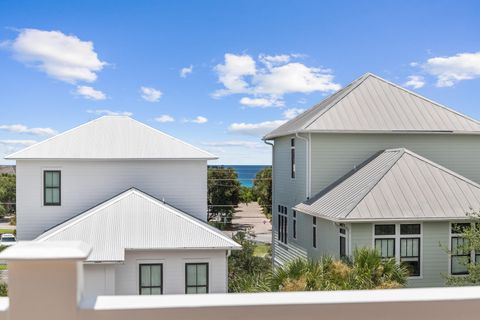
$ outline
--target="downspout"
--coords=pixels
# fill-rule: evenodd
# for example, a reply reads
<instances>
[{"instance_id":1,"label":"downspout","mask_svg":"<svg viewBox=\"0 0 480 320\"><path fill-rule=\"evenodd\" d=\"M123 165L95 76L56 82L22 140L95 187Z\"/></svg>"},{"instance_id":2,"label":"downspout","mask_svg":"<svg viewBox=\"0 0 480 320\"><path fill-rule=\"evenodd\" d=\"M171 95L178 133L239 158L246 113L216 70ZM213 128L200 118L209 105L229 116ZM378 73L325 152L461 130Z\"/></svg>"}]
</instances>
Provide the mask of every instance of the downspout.
<instances>
[{"instance_id":1,"label":"downspout","mask_svg":"<svg viewBox=\"0 0 480 320\"><path fill-rule=\"evenodd\" d=\"M266 144L271 146L272 148L272 175L271 179L272 187L272 201L271 206L272 218L272 231L271 233L272 237L271 242L272 240L272 266L274 266L275 255L274 234L274 230L275 226L273 224L274 215L273 212L273 205L275 202L275 194L274 173L274 164L275 160L274 153L274 143L270 142L265 139L261 140Z\"/></svg>"},{"instance_id":2,"label":"downspout","mask_svg":"<svg viewBox=\"0 0 480 320\"><path fill-rule=\"evenodd\" d=\"M310 199L311 194L310 185L310 134L308 138L307 138L300 136L298 132L294 135L298 138L305 141L306 147L306 155L305 159L306 165L306 178L305 176L306 184L306 188L305 192L306 194L305 196L307 200Z\"/></svg>"}]
</instances>

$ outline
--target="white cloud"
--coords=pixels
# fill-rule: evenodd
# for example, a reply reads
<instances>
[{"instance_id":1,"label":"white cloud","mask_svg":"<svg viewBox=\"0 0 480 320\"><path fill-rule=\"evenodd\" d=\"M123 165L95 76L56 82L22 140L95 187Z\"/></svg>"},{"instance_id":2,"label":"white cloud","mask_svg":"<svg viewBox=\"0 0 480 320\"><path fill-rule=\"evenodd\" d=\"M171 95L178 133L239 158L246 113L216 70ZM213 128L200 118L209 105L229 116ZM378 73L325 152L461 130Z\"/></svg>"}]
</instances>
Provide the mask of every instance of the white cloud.
<instances>
[{"instance_id":1,"label":"white cloud","mask_svg":"<svg viewBox=\"0 0 480 320\"><path fill-rule=\"evenodd\" d=\"M140 89L142 94L141 95L142 98L147 101L152 102L158 102L160 99L163 93L161 91L151 87L143 87L143 85Z\"/></svg>"},{"instance_id":2,"label":"white cloud","mask_svg":"<svg viewBox=\"0 0 480 320\"><path fill-rule=\"evenodd\" d=\"M412 76L408 76L408 81L407 81L403 84L408 87L413 87L411 88L417 89L422 88L425 84L426 83L424 77L422 76L414 75L410 75Z\"/></svg>"},{"instance_id":3,"label":"white cloud","mask_svg":"<svg viewBox=\"0 0 480 320\"><path fill-rule=\"evenodd\" d=\"M275 129L286 122L288 120L275 120L271 121L266 121L258 123L233 123L228 127L228 131L232 133L242 134L254 136L262 136L271 131Z\"/></svg>"},{"instance_id":4,"label":"white cloud","mask_svg":"<svg viewBox=\"0 0 480 320\"><path fill-rule=\"evenodd\" d=\"M162 123L174 122L174 118L172 116L168 115L165 114L155 118L155 121Z\"/></svg>"},{"instance_id":5,"label":"white cloud","mask_svg":"<svg viewBox=\"0 0 480 320\"><path fill-rule=\"evenodd\" d=\"M248 83L245 78L247 76L253 76L256 72L256 64L252 57L248 55L238 55L227 53L224 57L225 61L224 64L218 64L214 69L217 73L218 77L218 81L224 85L225 89L218 90L212 95L215 97L219 97L231 94L248 92Z\"/></svg>"},{"instance_id":6,"label":"white cloud","mask_svg":"<svg viewBox=\"0 0 480 320\"><path fill-rule=\"evenodd\" d=\"M180 75L182 78L186 78L187 76L193 72L193 65L188 66L190 67L185 67L180 70Z\"/></svg>"},{"instance_id":7,"label":"white cloud","mask_svg":"<svg viewBox=\"0 0 480 320\"><path fill-rule=\"evenodd\" d=\"M102 70L106 63L100 60L91 41L83 41L73 35L66 35L59 31L48 31L33 29L22 29L15 40L8 42L8 47L12 49L15 58L24 63L35 67L44 72L53 78L70 83L75 83L79 81L94 82L97 78L97 72Z\"/></svg>"},{"instance_id":8,"label":"white cloud","mask_svg":"<svg viewBox=\"0 0 480 320\"><path fill-rule=\"evenodd\" d=\"M305 111L305 109L297 108L292 108L288 109L283 112L283 116L287 119L289 120L294 118Z\"/></svg>"},{"instance_id":9,"label":"white cloud","mask_svg":"<svg viewBox=\"0 0 480 320\"><path fill-rule=\"evenodd\" d=\"M205 142L201 143L205 146L216 147L240 147L252 149L259 148L264 148L266 144L255 141L234 140L232 141L208 142Z\"/></svg>"},{"instance_id":10,"label":"white cloud","mask_svg":"<svg viewBox=\"0 0 480 320\"><path fill-rule=\"evenodd\" d=\"M275 106L273 107L280 107L284 106L284 101L273 98L256 98L244 97L239 100L240 104L250 107L259 107L263 108Z\"/></svg>"},{"instance_id":11,"label":"white cloud","mask_svg":"<svg viewBox=\"0 0 480 320\"><path fill-rule=\"evenodd\" d=\"M206 117L201 116L197 116L196 118L190 121L191 122L199 124L203 124L209 121L208 120Z\"/></svg>"},{"instance_id":12,"label":"white cloud","mask_svg":"<svg viewBox=\"0 0 480 320\"><path fill-rule=\"evenodd\" d=\"M0 125L0 129L3 130L16 133L23 133L36 135L41 136L51 136L59 133L57 131L51 128L30 128L24 125L20 124L14 124L12 125Z\"/></svg>"},{"instance_id":13,"label":"white cloud","mask_svg":"<svg viewBox=\"0 0 480 320\"><path fill-rule=\"evenodd\" d=\"M106 98L106 94L101 91L95 89L89 86L77 86L76 93L77 94L82 96L86 99L93 100L105 100Z\"/></svg>"},{"instance_id":14,"label":"white cloud","mask_svg":"<svg viewBox=\"0 0 480 320\"><path fill-rule=\"evenodd\" d=\"M34 144L38 142L35 140L15 140L11 139L13 140L0 140L0 144L8 145L12 145L17 146L15 145L25 146L29 146Z\"/></svg>"},{"instance_id":15,"label":"white cloud","mask_svg":"<svg viewBox=\"0 0 480 320\"><path fill-rule=\"evenodd\" d=\"M87 110L87 114L88 113L99 115L122 116L132 116L133 114L132 112L126 111L113 111L106 109L97 109L95 110Z\"/></svg>"},{"instance_id":16,"label":"white cloud","mask_svg":"<svg viewBox=\"0 0 480 320\"><path fill-rule=\"evenodd\" d=\"M426 71L437 78L436 86L441 87L451 87L460 81L474 79L480 77L480 52L474 53L460 53L453 56L445 57L436 57L428 59L426 63L422 66Z\"/></svg>"},{"instance_id":17,"label":"white cloud","mask_svg":"<svg viewBox=\"0 0 480 320\"><path fill-rule=\"evenodd\" d=\"M225 55L225 60L224 64L219 64L214 69L217 73L219 82L223 84L225 88L214 91L213 96L217 98L228 95L242 93L256 95L250 100L256 100L260 102L262 98L267 100L272 99L280 101L283 95L291 93L333 92L342 88L339 84L334 82L334 77L331 70L321 68L309 67L302 63L290 61L300 56L296 55L260 55L258 59L262 67L258 68L255 61L250 55L237 55L229 53ZM264 100L261 104L265 104Z\"/></svg>"}]
</instances>

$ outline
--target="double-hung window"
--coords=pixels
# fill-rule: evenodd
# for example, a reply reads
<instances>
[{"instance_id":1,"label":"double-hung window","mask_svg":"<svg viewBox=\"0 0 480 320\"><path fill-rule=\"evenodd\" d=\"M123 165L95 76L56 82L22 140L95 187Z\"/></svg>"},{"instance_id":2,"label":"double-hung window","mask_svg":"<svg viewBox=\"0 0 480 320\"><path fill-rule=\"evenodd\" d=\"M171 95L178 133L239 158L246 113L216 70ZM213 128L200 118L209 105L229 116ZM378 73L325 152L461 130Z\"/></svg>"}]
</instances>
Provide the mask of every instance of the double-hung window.
<instances>
[{"instance_id":1,"label":"double-hung window","mask_svg":"<svg viewBox=\"0 0 480 320\"><path fill-rule=\"evenodd\" d=\"M453 275L463 275L468 274L468 266L472 260L472 256L476 259L476 254L470 250L468 240L463 237L464 231L472 226L470 223L452 223L451 226L450 249L451 253L450 266L450 273Z\"/></svg>"},{"instance_id":2,"label":"double-hung window","mask_svg":"<svg viewBox=\"0 0 480 320\"><path fill-rule=\"evenodd\" d=\"M140 295L158 295L163 294L163 264L139 264L139 291Z\"/></svg>"},{"instance_id":3,"label":"double-hung window","mask_svg":"<svg viewBox=\"0 0 480 320\"><path fill-rule=\"evenodd\" d=\"M287 245L287 238L288 222L288 218L287 207L280 205L278 205L278 219L277 223L278 227L277 233L278 231L278 240L283 243Z\"/></svg>"},{"instance_id":4,"label":"double-hung window","mask_svg":"<svg viewBox=\"0 0 480 320\"><path fill-rule=\"evenodd\" d=\"M417 277L421 275L421 224L378 224L374 226L374 247L384 259L394 258L397 263L405 266L408 270L411 277Z\"/></svg>"},{"instance_id":5,"label":"double-hung window","mask_svg":"<svg viewBox=\"0 0 480 320\"><path fill-rule=\"evenodd\" d=\"M186 277L185 282L185 294L197 294L208 293L209 287L208 263L187 263L185 266L185 273Z\"/></svg>"},{"instance_id":6,"label":"double-hung window","mask_svg":"<svg viewBox=\"0 0 480 320\"><path fill-rule=\"evenodd\" d=\"M313 248L317 248L317 219L316 217L312 217L312 244Z\"/></svg>"},{"instance_id":7,"label":"double-hung window","mask_svg":"<svg viewBox=\"0 0 480 320\"><path fill-rule=\"evenodd\" d=\"M295 179L296 172L295 155L295 140L293 137L291 140L291 178L294 179Z\"/></svg>"},{"instance_id":8,"label":"double-hung window","mask_svg":"<svg viewBox=\"0 0 480 320\"><path fill-rule=\"evenodd\" d=\"M50 206L61 205L61 171L57 170L47 170L43 172L44 174L43 180L44 198L44 206Z\"/></svg>"}]
</instances>

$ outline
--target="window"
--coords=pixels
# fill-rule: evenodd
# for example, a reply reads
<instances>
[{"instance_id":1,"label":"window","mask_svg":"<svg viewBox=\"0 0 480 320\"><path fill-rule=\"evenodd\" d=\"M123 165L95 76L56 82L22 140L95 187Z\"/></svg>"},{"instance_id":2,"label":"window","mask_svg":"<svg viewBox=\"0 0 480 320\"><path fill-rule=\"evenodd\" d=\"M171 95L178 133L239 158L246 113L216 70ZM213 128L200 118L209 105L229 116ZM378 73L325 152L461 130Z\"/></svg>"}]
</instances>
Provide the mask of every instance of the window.
<instances>
[{"instance_id":1,"label":"window","mask_svg":"<svg viewBox=\"0 0 480 320\"><path fill-rule=\"evenodd\" d=\"M420 257L421 251L421 224L379 224L374 226L374 246L383 258L388 259L392 258L396 260L396 262L407 267L410 277L416 277L421 275L421 261Z\"/></svg>"},{"instance_id":2,"label":"window","mask_svg":"<svg viewBox=\"0 0 480 320\"><path fill-rule=\"evenodd\" d=\"M317 246L317 228L317 224L316 217L312 217L312 242L313 248L316 248Z\"/></svg>"},{"instance_id":3,"label":"window","mask_svg":"<svg viewBox=\"0 0 480 320\"><path fill-rule=\"evenodd\" d=\"M468 274L468 264L470 264L472 260L472 254L474 259L476 259L477 255L473 250L469 250L469 243L467 239L463 238L463 234L466 229L471 227L470 223L451 223L451 237L450 242L451 248L450 271L451 275L463 275Z\"/></svg>"},{"instance_id":4,"label":"window","mask_svg":"<svg viewBox=\"0 0 480 320\"><path fill-rule=\"evenodd\" d=\"M297 237L297 213L294 209L292 213L293 219L292 224L293 230L292 235L295 240Z\"/></svg>"},{"instance_id":5,"label":"window","mask_svg":"<svg viewBox=\"0 0 480 320\"><path fill-rule=\"evenodd\" d=\"M158 295L163 294L163 264L139 264L139 291L140 295Z\"/></svg>"},{"instance_id":6,"label":"window","mask_svg":"<svg viewBox=\"0 0 480 320\"><path fill-rule=\"evenodd\" d=\"M283 243L287 245L287 239L288 221L287 208L283 206L279 205L278 208L278 240Z\"/></svg>"},{"instance_id":7,"label":"window","mask_svg":"<svg viewBox=\"0 0 480 320\"><path fill-rule=\"evenodd\" d=\"M295 159L295 140L293 137L291 140L291 178L294 179L295 177L296 170Z\"/></svg>"},{"instance_id":8,"label":"window","mask_svg":"<svg viewBox=\"0 0 480 320\"><path fill-rule=\"evenodd\" d=\"M44 205L61 205L61 172L57 170L55 171L44 171L44 181L43 185L44 187Z\"/></svg>"},{"instance_id":9,"label":"window","mask_svg":"<svg viewBox=\"0 0 480 320\"><path fill-rule=\"evenodd\" d=\"M347 257L346 238L346 230L345 226L341 225L339 229L339 250L340 258L345 258Z\"/></svg>"},{"instance_id":10,"label":"window","mask_svg":"<svg viewBox=\"0 0 480 320\"><path fill-rule=\"evenodd\" d=\"M208 284L209 280L208 271L208 263L187 263L185 266L186 281L185 294L195 294L208 293Z\"/></svg>"}]
</instances>

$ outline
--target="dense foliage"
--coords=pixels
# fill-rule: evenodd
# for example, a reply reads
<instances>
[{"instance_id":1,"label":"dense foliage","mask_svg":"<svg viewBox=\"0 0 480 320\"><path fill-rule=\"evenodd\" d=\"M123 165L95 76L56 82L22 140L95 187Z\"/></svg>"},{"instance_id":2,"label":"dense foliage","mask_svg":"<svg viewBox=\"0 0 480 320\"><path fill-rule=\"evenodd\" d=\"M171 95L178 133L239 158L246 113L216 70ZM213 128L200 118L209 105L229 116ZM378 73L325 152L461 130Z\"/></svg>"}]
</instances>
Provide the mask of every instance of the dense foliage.
<instances>
[{"instance_id":1,"label":"dense foliage","mask_svg":"<svg viewBox=\"0 0 480 320\"><path fill-rule=\"evenodd\" d=\"M474 252L480 252L480 212L472 212L467 214L471 219L467 222L471 223L470 227L459 230L465 240L462 247L458 247L457 250L469 253ZM460 263L463 263L468 271L468 274L460 277L458 276L447 276L447 285L459 286L464 285L480 285L480 264L477 257L477 261L465 259ZM451 254L450 250L448 253Z\"/></svg>"},{"instance_id":2,"label":"dense foliage","mask_svg":"<svg viewBox=\"0 0 480 320\"><path fill-rule=\"evenodd\" d=\"M253 191L253 189L245 186L241 186L240 191L240 202L245 204L247 205L252 202L256 200Z\"/></svg>"},{"instance_id":3,"label":"dense foliage","mask_svg":"<svg viewBox=\"0 0 480 320\"><path fill-rule=\"evenodd\" d=\"M209 215L209 219L220 216L219 215L226 218L228 224L230 222L236 207L240 200L240 183L238 179L238 176L235 170L231 168L226 168L222 166L208 168L208 193Z\"/></svg>"},{"instance_id":4,"label":"dense foliage","mask_svg":"<svg viewBox=\"0 0 480 320\"><path fill-rule=\"evenodd\" d=\"M242 250L237 250L232 252L228 260L229 270L229 292L258 292L269 291L269 278L271 271L271 258L268 254L266 257L260 257L255 255L256 244L247 238L247 234L243 232L238 232L232 239L242 246Z\"/></svg>"},{"instance_id":5,"label":"dense foliage","mask_svg":"<svg viewBox=\"0 0 480 320\"><path fill-rule=\"evenodd\" d=\"M10 214L14 213L14 205L8 205L4 203L16 203L16 179L15 175L9 174L1 174L0 177L0 216L4 216L6 214Z\"/></svg>"},{"instance_id":6,"label":"dense foliage","mask_svg":"<svg viewBox=\"0 0 480 320\"><path fill-rule=\"evenodd\" d=\"M374 250L363 248L355 251L353 257L353 262L346 262L332 259L331 257L324 257L317 261L311 261L303 259L294 260L282 267L275 269L271 278L271 290L276 291L310 291L333 290L353 290L370 289L393 288L400 288L406 285L408 273L405 267L397 265L394 259L385 260Z\"/></svg>"},{"instance_id":7,"label":"dense foliage","mask_svg":"<svg viewBox=\"0 0 480 320\"><path fill-rule=\"evenodd\" d=\"M4 297L8 296L8 287L6 283L4 282L0 282L0 296Z\"/></svg>"},{"instance_id":8,"label":"dense foliage","mask_svg":"<svg viewBox=\"0 0 480 320\"><path fill-rule=\"evenodd\" d=\"M272 210L272 167L267 167L257 173L254 181L253 192L256 199L258 203L262 208L264 214L271 220Z\"/></svg>"}]
</instances>

